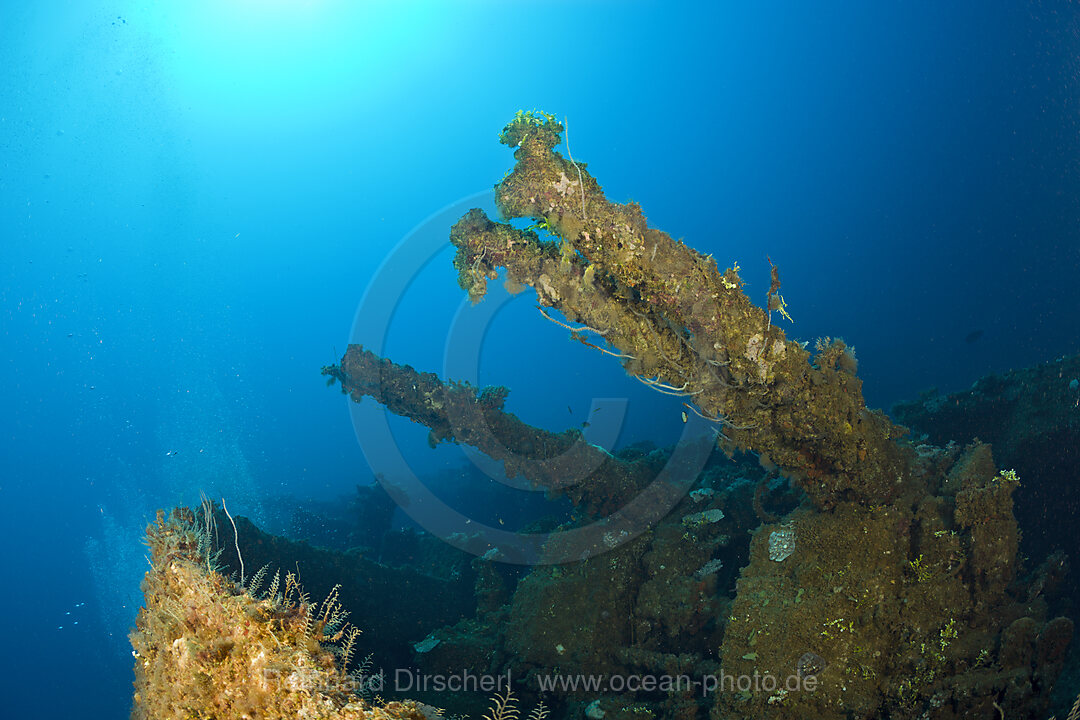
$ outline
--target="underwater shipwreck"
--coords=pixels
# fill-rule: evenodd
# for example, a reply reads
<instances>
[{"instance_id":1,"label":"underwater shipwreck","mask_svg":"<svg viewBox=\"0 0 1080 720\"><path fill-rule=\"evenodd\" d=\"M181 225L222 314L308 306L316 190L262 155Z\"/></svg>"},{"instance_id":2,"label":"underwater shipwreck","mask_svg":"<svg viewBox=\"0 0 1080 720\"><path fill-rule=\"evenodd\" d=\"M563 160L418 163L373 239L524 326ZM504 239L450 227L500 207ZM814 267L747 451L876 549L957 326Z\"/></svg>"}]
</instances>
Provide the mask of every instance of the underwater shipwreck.
<instances>
[{"instance_id":1,"label":"underwater shipwreck","mask_svg":"<svg viewBox=\"0 0 1080 720\"><path fill-rule=\"evenodd\" d=\"M627 448L611 454L584 441L580 430L553 431L530 426L503 409L507 388L481 388L415 370L355 344L324 375L358 403L368 397L430 430L430 441L468 444L573 508L572 514L528 529L548 541L525 550L502 548L483 535L454 537L453 547L435 536L389 528L394 505L380 488L359 488L349 550L270 535L215 503L161 513L148 530L151 566L143 583L146 601L131 636L135 657L134 718L582 718L610 720L761 718L1039 718L1080 716L1077 678L1060 683L1073 637L1067 559L1044 526L1032 539L1041 554L1022 559L1014 495L1021 483L1076 481L1080 420L1072 407L1080 356L980 384L962 396L922 398L893 412L902 425L865 405L854 355L841 340L822 339L812 348L786 337L778 322L787 312L776 266L761 308L745 294L738 266L726 268L647 223L640 206L610 203L584 164L558 152L564 127L551 115L519 112L499 136L515 153L516 165L495 188L502 223L472 209L449 230L460 287L476 302L502 273L514 289L533 288L542 313L655 390L684 399L688 419L706 429L707 459L687 448ZM403 686L381 670L443 680ZM1075 507L1075 485L1057 491ZM524 230L508 223L524 217L536 224Z\"/></svg>"}]
</instances>

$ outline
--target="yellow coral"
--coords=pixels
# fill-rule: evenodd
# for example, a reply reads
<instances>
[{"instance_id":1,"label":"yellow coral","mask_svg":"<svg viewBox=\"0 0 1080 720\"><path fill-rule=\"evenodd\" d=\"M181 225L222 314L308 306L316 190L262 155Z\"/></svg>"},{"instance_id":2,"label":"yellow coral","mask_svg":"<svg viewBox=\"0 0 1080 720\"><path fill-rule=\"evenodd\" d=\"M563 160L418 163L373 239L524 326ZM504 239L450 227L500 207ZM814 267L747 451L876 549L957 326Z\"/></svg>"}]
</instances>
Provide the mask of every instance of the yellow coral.
<instances>
[{"instance_id":1,"label":"yellow coral","mask_svg":"<svg viewBox=\"0 0 1080 720\"><path fill-rule=\"evenodd\" d=\"M168 519L162 511L146 532L152 563L143 583L146 603L130 636L136 660L133 720L168 718L247 718L291 720L298 717L337 719L423 719L419 704L408 702L373 706L352 693L359 683L342 668L328 644L336 638L345 640L347 646L338 652L349 658L357 631L344 623L344 614L334 591L319 607L310 603L291 574L286 579L287 590L279 595L275 589L258 599L207 566L208 522L187 509L174 511Z\"/></svg>"}]
</instances>

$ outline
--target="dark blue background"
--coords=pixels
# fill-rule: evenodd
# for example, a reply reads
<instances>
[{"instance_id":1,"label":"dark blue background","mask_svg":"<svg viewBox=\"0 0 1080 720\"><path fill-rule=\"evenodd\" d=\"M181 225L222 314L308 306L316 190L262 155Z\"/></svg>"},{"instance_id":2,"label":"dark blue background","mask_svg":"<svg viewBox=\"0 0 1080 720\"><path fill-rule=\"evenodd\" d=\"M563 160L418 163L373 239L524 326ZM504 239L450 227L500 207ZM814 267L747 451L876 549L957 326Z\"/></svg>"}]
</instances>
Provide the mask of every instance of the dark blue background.
<instances>
[{"instance_id":1,"label":"dark blue background","mask_svg":"<svg viewBox=\"0 0 1080 720\"><path fill-rule=\"evenodd\" d=\"M340 357L366 283L399 240L438 209L493 185L513 161L495 135L516 110L534 107L568 117L572 148L615 201L637 200L653 223L728 265L737 260L760 301L768 288L766 255L780 266L797 337L841 336L856 348L869 403L883 407L932 385L958 390L985 373L1041 362L1078 350L1080 215L1077 172L1080 46L1077 6L1062 2L730 3L502 2L442 3L245 0L57 3L7 1L0 6L0 471L0 526L7 551L3 714L12 717L120 717L128 711L132 662L124 636L138 604L142 528L157 507L197 501L199 490L229 499L231 511L271 522L274 497L333 497L371 479L341 395L324 387L318 369ZM509 409L554 430L582 422L594 397L629 399L619 443L648 438L669 443L680 430L679 402L653 394L538 315L528 293L500 309L481 348L479 382L511 386ZM446 328L465 303L446 251L418 275L396 314L386 352L425 371L443 369ZM395 418L400 444L423 472L462 463L460 449L427 450L424 430Z\"/></svg>"}]
</instances>

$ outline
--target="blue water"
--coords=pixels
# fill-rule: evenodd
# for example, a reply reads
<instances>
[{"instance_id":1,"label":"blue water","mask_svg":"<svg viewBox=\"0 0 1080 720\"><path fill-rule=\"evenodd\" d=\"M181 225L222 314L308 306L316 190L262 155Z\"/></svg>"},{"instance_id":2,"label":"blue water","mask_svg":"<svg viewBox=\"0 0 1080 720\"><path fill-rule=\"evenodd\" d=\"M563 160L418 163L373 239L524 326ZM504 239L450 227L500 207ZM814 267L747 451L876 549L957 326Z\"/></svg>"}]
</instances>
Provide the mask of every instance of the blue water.
<instances>
[{"instance_id":1,"label":"blue water","mask_svg":"<svg viewBox=\"0 0 1080 720\"><path fill-rule=\"evenodd\" d=\"M668 3L562 2L380 3L307 0L34 3L5 0L0 7L0 392L0 530L5 550L4 717L123 717L129 709L132 659L125 635L140 601L141 530L157 508L198 501L200 491L228 499L230 510L273 525L281 497L328 500L372 479L342 395L325 387L318 369L340 358L368 284L404 237L449 231L430 216L490 188L513 163L495 135L518 109L540 108L567 119L572 150L615 201L638 200L652 223L728 265L737 261L760 303L768 287L768 255L781 269L795 337L841 336L856 348L868 403L882 408L930 386L958 390L985 374L1077 352L1080 299L1080 10L1071 3ZM507 408L554 431L581 423L597 398L625 399L625 420L605 443L671 442L681 429L679 404L629 380L612 360L574 342L535 311L530 292L502 304L463 362L477 382L512 387ZM452 328L488 310L467 305L445 248L414 274L385 339L384 354L420 369L444 373ZM461 466L461 448L428 449L423 428L392 418L400 446L420 473Z\"/></svg>"}]
</instances>

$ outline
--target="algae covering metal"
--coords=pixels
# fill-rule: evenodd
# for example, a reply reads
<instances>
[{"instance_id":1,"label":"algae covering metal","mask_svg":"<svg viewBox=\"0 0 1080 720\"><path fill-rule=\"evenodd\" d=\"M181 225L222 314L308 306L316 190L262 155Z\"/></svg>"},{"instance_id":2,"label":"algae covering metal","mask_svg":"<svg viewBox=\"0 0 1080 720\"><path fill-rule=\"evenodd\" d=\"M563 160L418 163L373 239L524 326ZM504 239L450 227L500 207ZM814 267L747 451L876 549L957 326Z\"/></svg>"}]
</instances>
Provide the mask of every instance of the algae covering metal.
<instances>
[{"instance_id":1,"label":"algae covering metal","mask_svg":"<svg viewBox=\"0 0 1080 720\"><path fill-rule=\"evenodd\" d=\"M516 167L496 186L496 204L505 219L530 218L559 240L543 242L535 231L492 221L479 210L472 210L451 229L460 284L475 302L483 297L487 283L505 267L510 283L534 287L541 307L555 308L576 325L573 334L580 342L601 348L618 358L627 372L660 391L685 397L688 404L715 423L727 448L754 451L789 474L821 506L848 496L867 501L887 501L897 490L904 468L894 440L902 434L884 415L866 409L853 359L842 341L820 341L814 357L800 343L789 340L775 321L788 317L776 266L763 310L746 296L737 266L720 271L713 259L649 226L638 204L611 204L584 164L567 159L553 149L561 141L562 125L548 114L521 113L503 129L500 141L515 148Z\"/></svg>"},{"instance_id":2,"label":"algae covering metal","mask_svg":"<svg viewBox=\"0 0 1080 720\"><path fill-rule=\"evenodd\" d=\"M542 564L511 580L488 554L476 558L476 616L421 636L427 650L414 658L424 672L480 671L511 674L534 696L543 680L602 676L593 690L550 683L544 701L559 718L873 718L1043 718L1074 629L1069 619L1055 616L1050 602L1064 565L1053 556L1034 569L1021 566L1012 498L1021 478L996 467L988 445L934 447L903 441L903 429L865 407L853 357L841 341L822 340L811 353L776 326L789 316L775 265L762 309L746 296L737 266L726 269L647 224L639 206L610 204L585 165L555 152L563 127L552 115L519 112L500 134L518 162L496 188L497 207L506 219L531 217L533 228L523 230L471 210L451 229L460 284L476 302L503 268L512 287L532 286L547 318L567 326L576 340L615 357L627 372L658 391L683 397L688 409L710 421L724 449L754 452L764 469L715 464L694 470L670 512L646 530L578 563ZM351 345L340 365L323 368L356 401L368 396L430 428L433 440L471 443L539 485L559 492L562 463L581 438L527 426L501 409L507 390L447 382ZM206 575L195 557L185 562L175 549L156 553L135 643L142 703L153 702L179 661L230 659L239 644L221 646L184 616L189 583ZM581 445L579 460L603 471L569 493L581 512L566 525L588 522L616 507L648 480L649 457L617 457ZM275 607L229 596L214 579L209 598L223 597L254 619L274 617ZM167 523L150 532L152 546L176 547ZM217 677L202 664L199 692L214 697ZM628 679L669 678L675 683L628 688ZM275 626L303 641L288 613ZM554 533L544 552L559 553L559 535ZM318 701L348 707L344 696ZM407 704L384 712L414 712ZM308 662L292 654L279 662Z\"/></svg>"}]
</instances>

